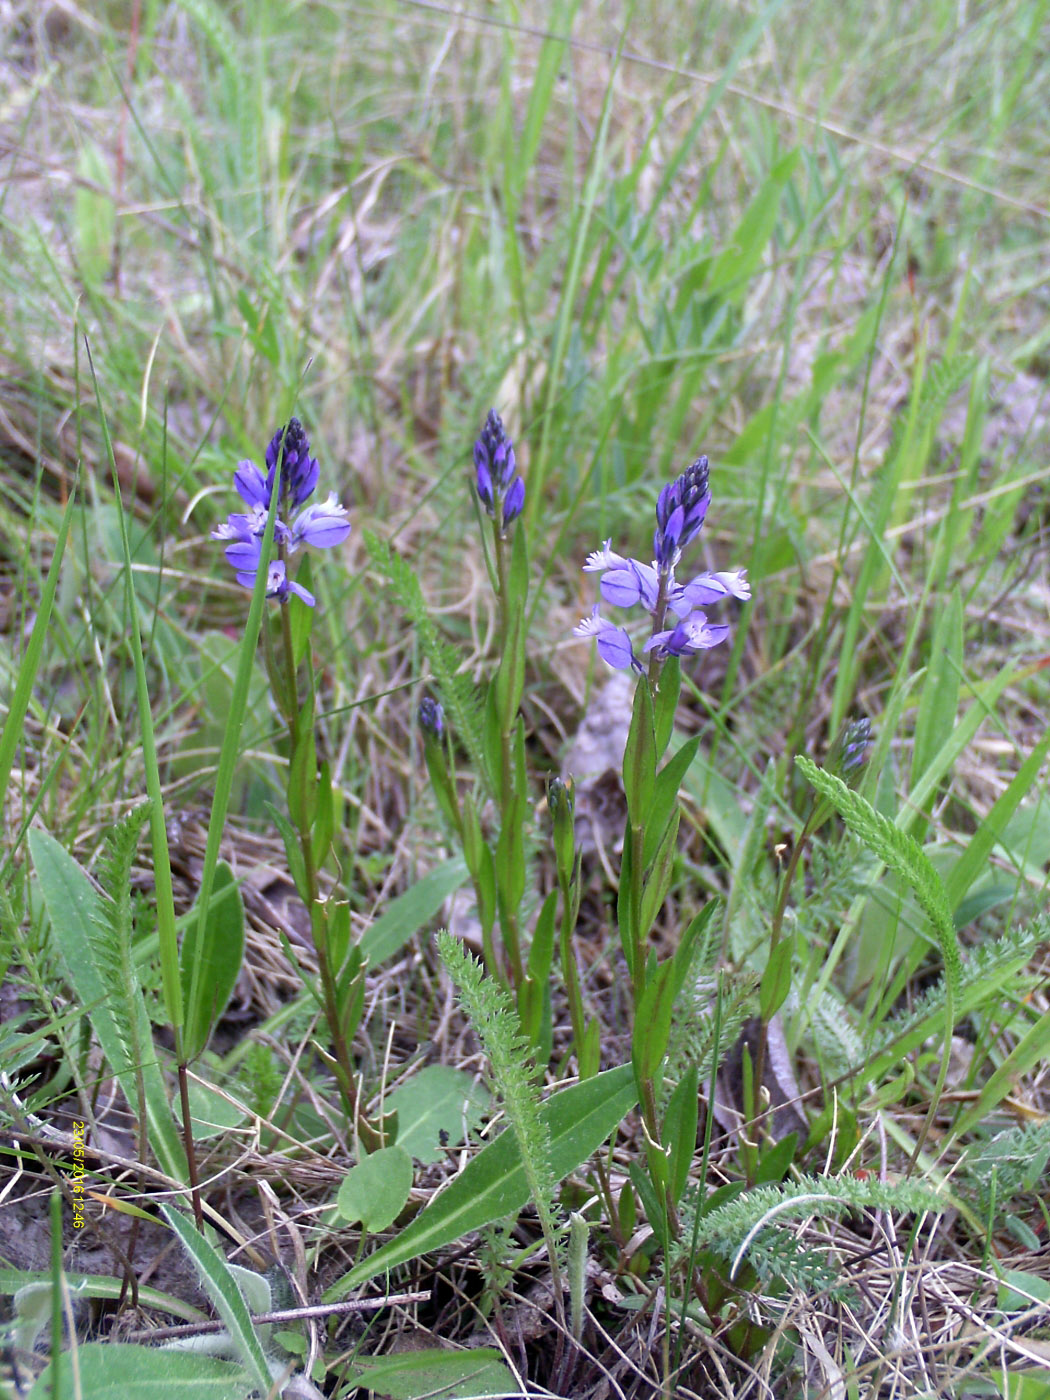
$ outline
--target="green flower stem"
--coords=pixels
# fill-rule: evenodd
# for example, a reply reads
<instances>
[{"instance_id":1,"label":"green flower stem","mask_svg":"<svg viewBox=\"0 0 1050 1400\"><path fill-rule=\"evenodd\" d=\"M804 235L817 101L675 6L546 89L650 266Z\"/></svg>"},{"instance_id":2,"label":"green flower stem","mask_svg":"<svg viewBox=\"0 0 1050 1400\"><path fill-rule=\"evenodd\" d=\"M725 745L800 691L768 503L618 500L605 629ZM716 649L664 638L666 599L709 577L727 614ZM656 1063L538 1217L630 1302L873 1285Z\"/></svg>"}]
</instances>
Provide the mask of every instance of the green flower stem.
<instances>
[{"instance_id":1,"label":"green flower stem","mask_svg":"<svg viewBox=\"0 0 1050 1400\"><path fill-rule=\"evenodd\" d=\"M368 1124L360 1110L356 1069L347 1043L339 1010L336 983L336 969L332 968L329 953L325 907L320 895L310 824L294 820L302 858L312 941L317 955L323 1005L334 1052L334 1069L347 1117L353 1122L355 1132L369 1151L382 1145L382 1137ZM295 661L288 604L281 604L280 608L286 694L289 704L286 716L292 755L296 755L302 734L302 711L299 704ZM294 804L296 811L301 814L309 805L304 801ZM304 776L303 783L317 785L316 776Z\"/></svg>"},{"instance_id":2,"label":"green flower stem","mask_svg":"<svg viewBox=\"0 0 1050 1400\"><path fill-rule=\"evenodd\" d=\"M779 943L789 894L802 856L812 836L827 815L831 805L825 798L816 800L789 857L779 888L770 926L769 957L772 958ZM767 1039L767 1023L763 1020L760 1024L754 1058L753 1073L753 1090L754 1104L745 1106L748 1113L753 1116L759 1112L759 1100L763 1081Z\"/></svg>"},{"instance_id":3,"label":"green flower stem","mask_svg":"<svg viewBox=\"0 0 1050 1400\"><path fill-rule=\"evenodd\" d=\"M494 520L493 524L498 586L499 626L501 646L501 665L510 631L509 597L507 553L507 540ZM505 953L510 963L510 979L516 990L524 984L525 974L521 951L521 940L517 909L504 907L501 900L500 924ZM504 724L500 726L500 759L499 790L502 821L507 821L513 806L515 778L511 730ZM517 843L521 841L521 830L513 834Z\"/></svg>"},{"instance_id":4,"label":"green flower stem","mask_svg":"<svg viewBox=\"0 0 1050 1400\"><path fill-rule=\"evenodd\" d=\"M562 902L562 915L560 929L560 950L563 978L566 990L574 1039L582 1078L584 1034L586 1028L578 970L572 946L572 936L575 930L579 907L578 886L559 871L559 883Z\"/></svg>"},{"instance_id":5,"label":"green flower stem","mask_svg":"<svg viewBox=\"0 0 1050 1400\"><path fill-rule=\"evenodd\" d=\"M640 1004L646 983L646 931L641 926L641 909L644 890L643 880L644 870L644 830L640 825L630 824L630 836L632 863L631 874L632 927L635 931L635 942L632 975L632 995L635 1008Z\"/></svg>"},{"instance_id":6,"label":"green flower stem","mask_svg":"<svg viewBox=\"0 0 1050 1400\"><path fill-rule=\"evenodd\" d=\"M654 635L663 630L666 615L669 580L667 575L660 572L657 600L651 615L652 621L651 633ZM658 658L658 649L654 648L650 655L647 679L651 694L655 698L663 663Z\"/></svg>"},{"instance_id":7,"label":"green flower stem","mask_svg":"<svg viewBox=\"0 0 1050 1400\"><path fill-rule=\"evenodd\" d=\"M644 829L632 823L630 833L632 853L632 884L631 895L634 906L633 924L637 934L632 979L632 995L636 1013L646 986L646 940L648 931L642 928L641 919L644 867ZM657 1152L663 1150L655 1085L652 1077L646 1076L640 1086L640 1106L645 1130ZM668 576L661 572L656 604L651 614L653 635L663 629L667 610ZM663 1193L669 1237L677 1238L680 1228L676 1204L671 1190L668 1186ZM646 679L651 697L655 700L663 667L655 647L651 653ZM668 1376L668 1359L665 1355L664 1377ZM665 1328L665 1354L667 1349L667 1334Z\"/></svg>"}]
</instances>

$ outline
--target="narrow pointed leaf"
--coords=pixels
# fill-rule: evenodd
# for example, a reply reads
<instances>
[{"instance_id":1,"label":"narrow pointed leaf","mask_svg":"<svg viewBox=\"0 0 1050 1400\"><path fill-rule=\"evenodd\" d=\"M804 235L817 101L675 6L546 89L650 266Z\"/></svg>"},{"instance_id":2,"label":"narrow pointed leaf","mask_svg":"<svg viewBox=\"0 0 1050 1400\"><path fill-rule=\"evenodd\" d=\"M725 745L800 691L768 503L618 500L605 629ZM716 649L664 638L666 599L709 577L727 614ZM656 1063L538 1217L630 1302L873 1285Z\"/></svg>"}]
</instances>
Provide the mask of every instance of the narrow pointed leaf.
<instances>
[{"instance_id":1,"label":"narrow pointed leaf","mask_svg":"<svg viewBox=\"0 0 1050 1400\"><path fill-rule=\"evenodd\" d=\"M237 1351L262 1395L270 1394L272 1380L262 1345L252 1323L247 1304L223 1257L196 1229L186 1216L171 1205L163 1204L160 1209L194 1265L203 1286L224 1324Z\"/></svg>"},{"instance_id":2,"label":"narrow pointed leaf","mask_svg":"<svg viewBox=\"0 0 1050 1400\"><path fill-rule=\"evenodd\" d=\"M216 870L211 906L206 917L191 919L184 936L181 958L184 1007L184 1051L189 1061L197 1057L203 1050L219 1017L226 1008L240 972L245 944L245 914L239 887L231 869L225 862L220 862ZM192 975L193 965L199 960L201 964L196 980ZM191 994L191 982L196 989Z\"/></svg>"},{"instance_id":3,"label":"narrow pointed leaf","mask_svg":"<svg viewBox=\"0 0 1050 1400\"><path fill-rule=\"evenodd\" d=\"M410 889L387 904L382 915L371 924L361 938L361 951L373 969L396 954L439 911L445 900L459 889L467 878L467 866L462 858L456 857L443 863L417 881Z\"/></svg>"},{"instance_id":4,"label":"narrow pointed leaf","mask_svg":"<svg viewBox=\"0 0 1050 1400\"><path fill-rule=\"evenodd\" d=\"M92 944L99 894L75 859L45 831L31 830L28 840L32 859L51 924L52 935L67 976L83 1007L89 1011L92 1027L112 1072L117 1078L129 1104L138 1105L137 1073L141 1071L144 1087L149 1140L162 1171L179 1182L188 1179L185 1156L176 1131L160 1067L155 1056L150 1026L140 990L132 996L124 987L114 987ZM129 1061L129 1038L120 1028L120 1013L113 1008L131 1003L136 1022L138 1043L150 1049L150 1057L139 1067Z\"/></svg>"}]
</instances>

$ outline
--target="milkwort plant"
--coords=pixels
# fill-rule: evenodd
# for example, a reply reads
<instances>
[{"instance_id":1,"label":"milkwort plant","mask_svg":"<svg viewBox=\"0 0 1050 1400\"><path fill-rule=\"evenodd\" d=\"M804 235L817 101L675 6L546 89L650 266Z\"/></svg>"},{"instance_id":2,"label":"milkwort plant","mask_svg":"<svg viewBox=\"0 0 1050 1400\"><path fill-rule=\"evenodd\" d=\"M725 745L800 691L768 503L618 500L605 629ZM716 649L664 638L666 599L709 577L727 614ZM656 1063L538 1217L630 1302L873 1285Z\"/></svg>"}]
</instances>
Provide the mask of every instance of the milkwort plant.
<instances>
[{"instance_id":1,"label":"milkwort plant","mask_svg":"<svg viewBox=\"0 0 1050 1400\"><path fill-rule=\"evenodd\" d=\"M494 839L488 835L474 794L459 795L451 777L443 706L428 696L419 712L428 769L437 799L461 843L474 891L487 971L515 995L517 1010L530 1043L542 1052L550 1043L550 984L557 891L544 901L526 948L521 925L527 873L526 824L529 813L524 720L520 713L525 671L525 620L528 591L528 559L524 532L515 527L525 502L525 483L519 471L514 446L497 411L490 410L473 450L473 491L488 525L487 540L491 577L497 605L498 662L486 696L481 753L483 786L492 795L498 829Z\"/></svg>"},{"instance_id":2,"label":"milkwort plant","mask_svg":"<svg viewBox=\"0 0 1050 1400\"><path fill-rule=\"evenodd\" d=\"M706 934L716 907L711 901L691 920L674 954L660 964L649 946L650 931L671 887L679 825L678 789L697 751L700 736L692 736L663 764L671 740L680 688L682 662L726 641L730 625L709 620L706 609L730 598L746 601L752 595L745 571L702 572L683 582L678 574L684 551L699 537L711 504L709 461L702 455L658 494L651 563L615 552L609 539L586 559L584 571L599 574L601 600L620 609L642 608L648 615L648 634L638 647L627 628L604 617L599 602L574 630L577 637L594 637L600 657L613 668L632 670L638 678L623 765L627 817L616 914L633 1003L632 1059L645 1133L649 1181L639 1172L631 1176L665 1252L677 1233L677 1209L685 1186L696 1128L696 1092L681 1088L673 1094L661 1121L659 1082L669 1039L674 1004L685 983L700 939Z\"/></svg>"},{"instance_id":3,"label":"milkwort plant","mask_svg":"<svg viewBox=\"0 0 1050 1400\"><path fill-rule=\"evenodd\" d=\"M310 589L308 560L293 576L297 555L302 548L330 549L344 542L352 529L345 509L332 492L322 501L311 501L319 481L319 467L303 425L295 416L273 434L265 453L265 472L249 459L238 463L233 484L244 506L216 528L212 538L226 542L225 555L242 587L254 590L259 573L265 573L265 596L279 604L276 624L264 619L262 636L273 701L288 731L287 815L272 810L285 844L290 871L309 915L311 936L318 962L319 996L332 1044L331 1063L348 1116L366 1150L382 1144L382 1133L369 1124L360 1109L360 1088L351 1048L363 1006L364 968L360 947L351 943L349 902L323 898L318 876L332 847L336 808L330 767L326 759L319 764L316 739L317 695L310 643L311 624L317 599Z\"/></svg>"}]
</instances>

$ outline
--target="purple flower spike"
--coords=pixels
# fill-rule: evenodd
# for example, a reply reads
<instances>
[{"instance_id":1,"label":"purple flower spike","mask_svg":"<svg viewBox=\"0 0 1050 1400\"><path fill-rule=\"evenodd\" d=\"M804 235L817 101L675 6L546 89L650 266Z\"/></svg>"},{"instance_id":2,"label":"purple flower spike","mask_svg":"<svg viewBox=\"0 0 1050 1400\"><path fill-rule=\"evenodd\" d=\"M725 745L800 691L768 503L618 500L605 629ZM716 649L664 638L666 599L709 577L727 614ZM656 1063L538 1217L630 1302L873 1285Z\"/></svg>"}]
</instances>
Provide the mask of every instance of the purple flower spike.
<instances>
[{"instance_id":1,"label":"purple flower spike","mask_svg":"<svg viewBox=\"0 0 1050 1400\"><path fill-rule=\"evenodd\" d=\"M473 452L476 491L483 508L491 518L499 520L502 533L521 512L524 504L525 490L523 479L517 474L516 460L513 444L507 435L500 417L494 410L490 410L481 434L475 443Z\"/></svg>"},{"instance_id":2,"label":"purple flower spike","mask_svg":"<svg viewBox=\"0 0 1050 1400\"><path fill-rule=\"evenodd\" d=\"M836 771L848 781L852 779L865 761L867 748L872 743L870 718L862 717L847 723L840 737L832 758L831 770Z\"/></svg>"},{"instance_id":3,"label":"purple flower spike","mask_svg":"<svg viewBox=\"0 0 1050 1400\"><path fill-rule=\"evenodd\" d=\"M705 454L693 462L681 476L661 490L656 509L657 527L654 536L654 553L662 566L672 563L676 556L700 532L711 500L709 485L709 462Z\"/></svg>"},{"instance_id":4,"label":"purple flower spike","mask_svg":"<svg viewBox=\"0 0 1050 1400\"><path fill-rule=\"evenodd\" d=\"M651 616L652 634L642 650L661 662L669 657L693 655L723 642L729 636L729 626L708 623L702 608L731 597L745 602L752 595L745 571L706 572L681 585L674 574L683 549L701 530L711 501L708 458L702 455L680 476L661 490L656 507L657 522L653 537L654 561L650 564L615 553L610 539L587 557L583 570L601 574L600 590L603 601L619 608L642 604ZM595 636L600 654L609 664L623 668L629 665L641 670L626 631L601 618L596 606L593 615L575 628L575 636ZM677 621L671 628L663 628L668 614Z\"/></svg>"},{"instance_id":5,"label":"purple flower spike","mask_svg":"<svg viewBox=\"0 0 1050 1400\"><path fill-rule=\"evenodd\" d=\"M213 538L230 542L224 552L241 586L253 589L261 561L262 545L275 483L279 480L279 509L303 505L316 489L319 471L317 460L310 455L310 442L299 420L294 418L273 435L266 452L267 476L250 460L240 461L234 474L234 486L248 510L232 514L211 533ZM288 577L287 558L303 545L329 549L345 541L351 529L346 510L333 493L324 501L303 507L290 526L279 514L274 523L275 554L267 569L266 596L285 602L293 593L310 607L316 605L314 595Z\"/></svg>"},{"instance_id":6,"label":"purple flower spike","mask_svg":"<svg viewBox=\"0 0 1050 1400\"><path fill-rule=\"evenodd\" d=\"M431 697L425 697L420 703L418 710L418 718L420 725L428 737L434 740L441 740L444 726L444 715L443 708L439 701Z\"/></svg>"}]
</instances>

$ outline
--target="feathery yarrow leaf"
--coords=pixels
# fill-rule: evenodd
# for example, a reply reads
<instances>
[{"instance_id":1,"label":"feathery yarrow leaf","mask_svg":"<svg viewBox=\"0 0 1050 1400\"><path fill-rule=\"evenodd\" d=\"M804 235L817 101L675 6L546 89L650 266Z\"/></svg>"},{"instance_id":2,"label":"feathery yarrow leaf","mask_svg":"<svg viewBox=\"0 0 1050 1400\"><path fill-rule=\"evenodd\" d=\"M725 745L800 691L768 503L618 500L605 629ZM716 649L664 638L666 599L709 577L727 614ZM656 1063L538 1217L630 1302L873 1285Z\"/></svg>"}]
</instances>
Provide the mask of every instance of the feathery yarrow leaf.
<instances>
[{"instance_id":1,"label":"feathery yarrow leaf","mask_svg":"<svg viewBox=\"0 0 1050 1400\"><path fill-rule=\"evenodd\" d=\"M912 1213L944 1210L950 1203L925 1182L914 1178L891 1183L849 1176L831 1177L806 1175L792 1181L753 1188L695 1220L695 1204L684 1209L679 1251L683 1253L693 1240L738 1263L745 1253L750 1257L755 1244L767 1230L773 1230L782 1216L839 1214L847 1210L870 1207Z\"/></svg>"},{"instance_id":2,"label":"feathery yarrow leaf","mask_svg":"<svg viewBox=\"0 0 1050 1400\"><path fill-rule=\"evenodd\" d=\"M795 761L802 774L815 789L830 800L845 822L886 865L911 885L921 906L931 920L945 965L949 992L954 994L958 987L961 969L958 943L951 910L942 880L926 854L914 839L874 809L866 799L836 776L820 768L806 755L797 755Z\"/></svg>"},{"instance_id":3,"label":"feathery yarrow leaf","mask_svg":"<svg viewBox=\"0 0 1050 1400\"><path fill-rule=\"evenodd\" d=\"M459 940L444 930L438 936L438 951L462 998L465 1009L489 1059L495 1085L516 1138L530 1192L546 1236L553 1240L557 1235L554 1208L557 1186L552 1169L549 1131L540 1117L540 1098L537 1085L538 1072L515 1009L506 991L485 973L483 966L466 952Z\"/></svg>"},{"instance_id":4,"label":"feathery yarrow leaf","mask_svg":"<svg viewBox=\"0 0 1050 1400\"><path fill-rule=\"evenodd\" d=\"M963 1160L962 1173L974 1189L981 1212L986 1217L994 1208L997 1218L1007 1209L1015 1196L1038 1189L1043 1180L1050 1154L1050 1118L1042 1122L1025 1124L1002 1132L968 1151Z\"/></svg>"},{"instance_id":5,"label":"feathery yarrow leaf","mask_svg":"<svg viewBox=\"0 0 1050 1400\"><path fill-rule=\"evenodd\" d=\"M137 1000L140 996L140 986L132 954L134 924L130 877L142 829L150 813L150 803L145 801L105 834L103 851L98 864L99 880L106 894L93 907L92 931L89 935L99 971L110 993L109 1002L115 1026L123 1044L129 1066L142 1066L145 1048L140 1042L140 1023Z\"/></svg>"},{"instance_id":6,"label":"feathery yarrow leaf","mask_svg":"<svg viewBox=\"0 0 1050 1400\"><path fill-rule=\"evenodd\" d=\"M1013 979L1030 960L1038 946L1050 939L1050 915L1041 914L1028 925L1008 931L996 940L978 944L968 950L966 957L961 959L955 1012L957 1017L963 1016L995 996L1005 979ZM887 1017L878 1030L869 1053L874 1056L899 1043L912 1032L943 1013L948 999L948 986L943 975L913 998L907 1007ZM1020 994L1021 988L1014 986L1015 993Z\"/></svg>"}]
</instances>

